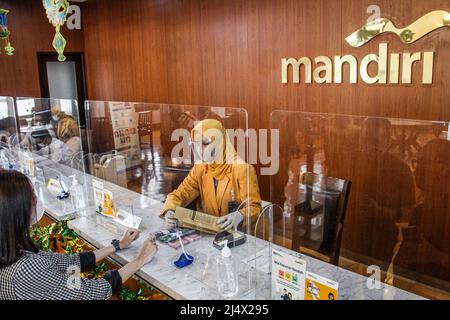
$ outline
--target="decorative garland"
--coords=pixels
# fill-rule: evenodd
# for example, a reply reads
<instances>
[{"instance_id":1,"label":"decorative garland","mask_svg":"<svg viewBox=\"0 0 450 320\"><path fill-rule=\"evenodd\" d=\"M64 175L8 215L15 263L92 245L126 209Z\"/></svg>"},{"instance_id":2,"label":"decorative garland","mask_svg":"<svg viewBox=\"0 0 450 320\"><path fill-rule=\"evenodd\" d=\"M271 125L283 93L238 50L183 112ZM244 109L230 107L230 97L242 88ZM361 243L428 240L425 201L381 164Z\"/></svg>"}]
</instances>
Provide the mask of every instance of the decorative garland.
<instances>
[{"instance_id":1,"label":"decorative garland","mask_svg":"<svg viewBox=\"0 0 450 320\"><path fill-rule=\"evenodd\" d=\"M67 19L67 16L70 5L67 0L42 0L43 5L46 11L46 14L49 21L54 27L56 32L52 44L54 48L57 52L59 54L58 59L61 63L66 60L64 53L65 47L67 43L66 39L61 35L60 29L65 23Z\"/></svg>"},{"instance_id":2,"label":"decorative garland","mask_svg":"<svg viewBox=\"0 0 450 320\"><path fill-rule=\"evenodd\" d=\"M58 253L71 255L74 254L89 250L89 246L84 241L77 237L77 235L75 231L67 226L67 221L62 221L42 227L32 227L30 231L31 238L41 251L50 251ZM121 292L114 298L121 300L162 300L168 298L165 296L156 289L150 286L142 284L143 287L147 288L150 293L148 295L144 295L143 290L139 287L135 292L123 285ZM102 262L96 265L93 271L81 274L82 277L90 279L100 279L108 270L108 265L105 259Z\"/></svg>"},{"instance_id":3,"label":"decorative garland","mask_svg":"<svg viewBox=\"0 0 450 320\"><path fill-rule=\"evenodd\" d=\"M5 41L5 45L6 44L4 48L6 55L12 56L15 49L11 46L10 39L10 32L8 28L7 21L7 15L9 11L5 9L0 9L0 39ZM1 54L1 49L0 52Z\"/></svg>"}]
</instances>

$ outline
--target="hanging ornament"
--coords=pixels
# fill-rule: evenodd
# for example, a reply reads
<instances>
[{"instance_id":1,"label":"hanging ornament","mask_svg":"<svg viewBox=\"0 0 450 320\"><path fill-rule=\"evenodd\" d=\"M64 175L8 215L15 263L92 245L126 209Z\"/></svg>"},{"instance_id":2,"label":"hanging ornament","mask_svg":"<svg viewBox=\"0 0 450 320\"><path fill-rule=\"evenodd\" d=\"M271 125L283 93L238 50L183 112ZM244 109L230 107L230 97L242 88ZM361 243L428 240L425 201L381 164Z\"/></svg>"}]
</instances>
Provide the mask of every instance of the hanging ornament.
<instances>
[{"instance_id":1,"label":"hanging ornament","mask_svg":"<svg viewBox=\"0 0 450 320\"><path fill-rule=\"evenodd\" d=\"M10 37L10 32L7 25L7 17L6 17L9 12L9 11L4 9L0 9L0 39L5 41L6 46L4 48L6 54L10 56L13 55L14 49L11 45L9 35ZM1 54L1 49L0 52Z\"/></svg>"},{"instance_id":2,"label":"hanging ornament","mask_svg":"<svg viewBox=\"0 0 450 320\"><path fill-rule=\"evenodd\" d=\"M66 60L66 58L64 55L64 50L67 43L65 38L61 35L60 28L63 26L67 19L67 15L70 4L67 0L43 0L43 5L46 11L47 17L55 29L56 32L53 41L52 45L59 55L58 60L62 62Z\"/></svg>"}]
</instances>

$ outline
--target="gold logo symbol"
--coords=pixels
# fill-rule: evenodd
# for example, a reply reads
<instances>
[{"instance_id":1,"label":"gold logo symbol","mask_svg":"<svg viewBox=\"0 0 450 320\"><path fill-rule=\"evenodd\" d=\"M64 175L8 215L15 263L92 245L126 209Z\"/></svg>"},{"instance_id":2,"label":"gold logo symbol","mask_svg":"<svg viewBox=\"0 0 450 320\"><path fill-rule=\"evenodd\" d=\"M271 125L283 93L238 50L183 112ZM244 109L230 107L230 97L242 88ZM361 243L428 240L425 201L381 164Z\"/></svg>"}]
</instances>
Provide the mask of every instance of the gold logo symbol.
<instances>
[{"instance_id":1,"label":"gold logo symbol","mask_svg":"<svg viewBox=\"0 0 450 320\"><path fill-rule=\"evenodd\" d=\"M383 18L379 18L365 25L353 33L345 39L348 44L353 47L360 47L370 41L377 36L384 33L389 32L397 34L402 42L405 44L409 44L413 43L431 32L440 28L450 26L450 13L442 10L436 10L438 11L433 11L423 16L408 26L402 29L398 29L389 19Z\"/></svg>"}]
</instances>

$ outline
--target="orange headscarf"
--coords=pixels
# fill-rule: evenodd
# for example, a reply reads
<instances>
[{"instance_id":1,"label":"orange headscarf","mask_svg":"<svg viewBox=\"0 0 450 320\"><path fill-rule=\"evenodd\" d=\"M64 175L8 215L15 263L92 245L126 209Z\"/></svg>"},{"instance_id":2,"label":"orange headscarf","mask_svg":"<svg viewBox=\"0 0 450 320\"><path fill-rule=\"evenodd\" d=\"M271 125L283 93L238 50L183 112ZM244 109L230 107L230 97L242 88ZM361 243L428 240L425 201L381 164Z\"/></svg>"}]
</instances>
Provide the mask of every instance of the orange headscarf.
<instances>
[{"instance_id":1,"label":"orange headscarf","mask_svg":"<svg viewBox=\"0 0 450 320\"><path fill-rule=\"evenodd\" d=\"M207 163L195 164L198 165L202 165L206 166L207 170L211 172L216 179L221 180L225 174L230 171L232 164L245 163L238 156L229 138L225 128L223 126L220 121L213 119L208 119L201 121L195 125L191 132L191 140L197 143L206 138L209 139L216 144L217 151L217 155L212 163ZM219 142L216 142L218 138Z\"/></svg>"},{"instance_id":2,"label":"orange headscarf","mask_svg":"<svg viewBox=\"0 0 450 320\"><path fill-rule=\"evenodd\" d=\"M76 121L69 117L65 117L59 121L56 134L58 138L62 140L62 141L66 141L73 137L79 137L80 135L78 124L77 125Z\"/></svg>"}]
</instances>

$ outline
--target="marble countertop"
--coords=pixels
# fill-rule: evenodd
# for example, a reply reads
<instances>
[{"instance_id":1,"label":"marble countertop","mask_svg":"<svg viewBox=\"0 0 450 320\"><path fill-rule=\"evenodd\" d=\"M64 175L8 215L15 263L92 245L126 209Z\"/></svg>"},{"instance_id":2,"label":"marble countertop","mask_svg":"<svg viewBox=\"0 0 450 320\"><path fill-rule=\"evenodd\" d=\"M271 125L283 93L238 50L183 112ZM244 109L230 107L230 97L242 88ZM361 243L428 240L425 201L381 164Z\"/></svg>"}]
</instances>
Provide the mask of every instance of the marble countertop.
<instances>
[{"instance_id":1,"label":"marble countertop","mask_svg":"<svg viewBox=\"0 0 450 320\"><path fill-rule=\"evenodd\" d=\"M140 277L168 295L175 299L201 300L206 299L221 299L217 292L216 267L216 259L220 252L212 246L213 237L203 233L201 239L185 246L188 253L193 256L195 260L193 264L183 269L179 269L173 264L181 254L181 249L176 250L165 244L159 244L159 250L154 259L137 273ZM280 249L299 256L306 261L307 270L335 281L339 283L338 300L359 299L372 300L395 299L408 300L425 299L419 296L379 282L379 289L369 289L367 285L368 278L303 254L299 254L284 248ZM105 188L113 192L115 207L132 212L143 219L140 226L141 237L128 248L112 256L119 264L125 264L135 257L141 244L148 234L159 231L164 222L159 216L163 205L161 202L102 180ZM279 247L266 241L247 235L247 240L245 244L232 249L232 255L236 262L239 275L239 293L233 299L245 299L258 300L271 299L271 275L259 270L256 265L247 265L242 260L255 254L265 248ZM83 238L95 247L101 248L109 245L112 239L121 237L125 228L108 218L95 213L92 184L92 176L86 174L83 178L89 205L87 210L77 214L77 218L69 221L69 225ZM44 205L48 215L57 220L63 219L69 216L63 212L70 207L70 198L63 204L53 196L46 195ZM268 253L264 260L270 263L271 258ZM49 191L43 190L44 194Z\"/></svg>"}]
</instances>

